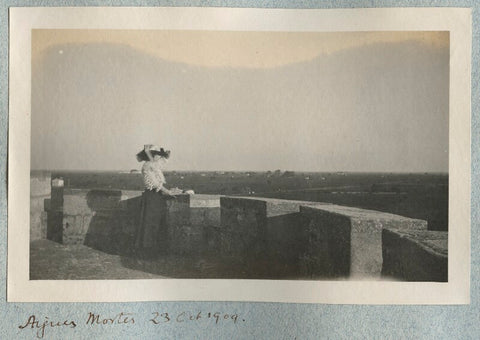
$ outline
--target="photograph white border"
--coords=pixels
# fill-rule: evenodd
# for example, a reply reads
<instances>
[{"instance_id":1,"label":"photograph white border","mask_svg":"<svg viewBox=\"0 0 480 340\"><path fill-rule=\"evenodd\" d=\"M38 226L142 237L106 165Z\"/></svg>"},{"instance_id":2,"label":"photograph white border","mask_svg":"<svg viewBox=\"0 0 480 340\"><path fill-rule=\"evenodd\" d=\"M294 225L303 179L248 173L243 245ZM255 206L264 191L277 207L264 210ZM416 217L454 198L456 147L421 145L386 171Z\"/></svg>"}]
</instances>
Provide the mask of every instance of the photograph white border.
<instances>
[{"instance_id":1,"label":"photograph white border","mask_svg":"<svg viewBox=\"0 0 480 340\"><path fill-rule=\"evenodd\" d=\"M118 302L141 301L243 301L354 304L467 304L470 299L470 111L471 37L471 9L449 8L333 9L321 10L203 8L183 8L71 7L51 8L10 8L9 121L7 302ZM29 241L30 171L31 29L130 29L250 31L340 32L355 31L450 31L449 149L449 196L448 283L416 282L361 281L243 280L207 279L95 280L29 280Z\"/></svg>"}]
</instances>

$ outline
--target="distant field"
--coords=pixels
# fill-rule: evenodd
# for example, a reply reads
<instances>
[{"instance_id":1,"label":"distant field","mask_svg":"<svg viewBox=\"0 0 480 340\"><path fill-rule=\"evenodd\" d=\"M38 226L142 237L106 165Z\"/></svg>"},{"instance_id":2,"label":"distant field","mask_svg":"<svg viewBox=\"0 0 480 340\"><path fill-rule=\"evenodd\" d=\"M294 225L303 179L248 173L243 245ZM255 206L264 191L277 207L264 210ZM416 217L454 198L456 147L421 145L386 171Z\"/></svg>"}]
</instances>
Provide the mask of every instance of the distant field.
<instances>
[{"instance_id":1,"label":"distant field","mask_svg":"<svg viewBox=\"0 0 480 340\"><path fill-rule=\"evenodd\" d=\"M166 172L167 187L178 187L182 189L193 189L196 193L234 195L247 195L302 200L327 202L394 213L414 218L426 219L429 223L429 229L440 230L448 230L448 175L427 173L421 174L369 173L323 173L279 171L269 172ZM136 173L100 172L62 172L53 172L52 176L64 178L66 187L77 188L106 189L143 190L142 174Z\"/></svg>"}]
</instances>

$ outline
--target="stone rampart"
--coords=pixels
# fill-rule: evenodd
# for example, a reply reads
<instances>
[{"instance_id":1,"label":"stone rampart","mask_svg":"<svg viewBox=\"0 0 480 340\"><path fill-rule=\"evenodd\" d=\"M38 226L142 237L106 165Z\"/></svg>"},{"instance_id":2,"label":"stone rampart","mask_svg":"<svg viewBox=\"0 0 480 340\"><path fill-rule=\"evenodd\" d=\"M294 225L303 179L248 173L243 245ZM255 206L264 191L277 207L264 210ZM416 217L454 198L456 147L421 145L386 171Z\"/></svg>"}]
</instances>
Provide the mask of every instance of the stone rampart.
<instances>
[{"instance_id":1,"label":"stone rampart","mask_svg":"<svg viewBox=\"0 0 480 340\"><path fill-rule=\"evenodd\" d=\"M312 278L379 278L382 273L382 229L393 227L403 230L427 230L427 221L408 218L392 214L325 203L246 197L221 197L221 255L244 259L247 269L262 265L279 275L305 276Z\"/></svg>"},{"instance_id":2,"label":"stone rampart","mask_svg":"<svg viewBox=\"0 0 480 340\"><path fill-rule=\"evenodd\" d=\"M448 282L448 232L436 231L412 230L384 229L382 235L383 257L383 262L382 275L391 277L406 281L431 281Z\"/></svg>"},{"instance_id":3,"label":"stone rampart","mask_svg":"<svg viewBox=\"0 0 480 340\"><path fill-rule=\"evenodd\" d=\"M408 218L402 216L375 211L334 205L327 205L320 207L311 207L301 206L300 211L304 217L305 229L308 238L306 251L303 257L303 264L312 277L346 277L363 279L364 278L380 278L382 271L383 260L382 253L382 230L386 228L396 228L400 230L427 230L427 221Z\"/></svg>"},{"instance_id":4,"label":"stone rampart","mask_svg":"<svg viewBox=\"0 0 480 340\"><path fill-rule=\"evenodd\" d=\"M109 253L121 253L129 250L133 241L133 237L135 230L135 221L140 209L141 192L137 191L111 190L99 190L65 189L63 197L63 211L62 226L63 238L62 242L65 244L84 244Z\"/></svg>"},{"instance_id":5,"label":"stone rampart","mask_svg":"<svg viewBox=\"0 0 480 340\"><path fill-rule=\"evenodd\" d=\"M231 263L241 270L244 277L255 278L305 278L309 279L334 278L378 278L382 275L405 280L424 280L443 281L446 276L446 254L433 251L432 244L444 242L431 238L445 239L447 233L435 235L428 231L426 221L375 211L348 207L325 203L249 197L222 197L218 195L180 195L175 199L167 199L165 238L169 254L182 256L215 255L227 264ZM52 186L48 215L47 238L66 244L83 244L111 254L125 254L132 250L136 227L139 221L142 191L67 189Z\"/></svg>"},{"instance_id":6,"label":"stone rampart","mask_svg":"<svg viewBox=\"0 0 480 340\"><path fill-rule=\"evenodd\" d=\"M218 253L219 241L218 231L220 226L220 197L217 195L196 195L190 196L184 195L189 198L188 205L182 207L182 211L180 220L176 220L175 223L169 223L170 237L171 242L170 247L170 252L177 255L214 254ZM172 209L169 215L173 219L176 215Z\"/></svg>"},{"instance_id":7,"label":"stone rampart","mask_svg":"<svg viewBox=\"0 0 480 340\"><path fill-rule=\"evenodd\" d=\"M228 258L241 259L246 269L252 272L258 272L262 267L266 276L271 275L289 277L299 276L299 266L300 256L304 251L306 243L303 218L300 213L300 205L321 206L329 203L321 203L265 198L243 197L221 197L220 247L221 255Z\"/></svg>"},{"instance_id":8,"label":"stone rampart","mask_svg":"<svg viewBox=\"0 0 480 340\"><path fill-rule=\"evenodd\" d=\"M51 195L51 173L46 171L32 171L30 178L30 241L41 239L45 239L47 235L47 211L49 207Z\"/></svg>"},{"instance_id":9,"label":"stone rampart","mask_svg":"<svg viewBox=\"0 0 480 340\"><path fill-rule=\"evenodd\" d=\"M132 250L136 227L139 222L142 191L116 190L98 190L53 188L56 208L49 211L48 215L51 222L49 227L51 231L47 238L65 244L84 244L93 248L114 254L125 254ZM169 253L181 255L191 255L210 250L218 244L216 232L220 223L220 209L219 196L207 195L194 195L191 200L190 195L179 195L174 199L166 198L167 210L165 236L165 244Z\"/></svg>"}]
</instances>

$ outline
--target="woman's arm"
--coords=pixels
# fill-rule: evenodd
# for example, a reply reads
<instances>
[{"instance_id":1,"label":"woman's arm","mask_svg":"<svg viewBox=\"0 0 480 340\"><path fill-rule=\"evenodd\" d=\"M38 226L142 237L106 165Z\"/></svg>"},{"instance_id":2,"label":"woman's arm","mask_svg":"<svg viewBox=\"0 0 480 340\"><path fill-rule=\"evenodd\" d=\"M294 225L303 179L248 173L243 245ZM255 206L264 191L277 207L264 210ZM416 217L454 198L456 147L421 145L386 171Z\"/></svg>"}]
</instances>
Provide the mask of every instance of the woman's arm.
<instances>
[{"instance_id":1,"label":"woman's arm","mask_svg":"<svg viewBox=\"0 0 480 340\"><path fill-rule=\"evenodd\" d=\"M162 185L162 186L157 188L156 191L158 192L160 191L165 194L169 196L173 196L170 190L166 188Z\"/></svg>"},{"instance_id":2,"label":"woman's arm","mask_svg":"<svg viewBox=\"0 0 480 340\"><path fill-rule=\"evenodd\" d=\"M152 146L150 143L149 145L145 145L144 148L146 154L150 161L154 160L153 159L153 157L150 151L150 149Z\"/></svg>"}]
</instances>

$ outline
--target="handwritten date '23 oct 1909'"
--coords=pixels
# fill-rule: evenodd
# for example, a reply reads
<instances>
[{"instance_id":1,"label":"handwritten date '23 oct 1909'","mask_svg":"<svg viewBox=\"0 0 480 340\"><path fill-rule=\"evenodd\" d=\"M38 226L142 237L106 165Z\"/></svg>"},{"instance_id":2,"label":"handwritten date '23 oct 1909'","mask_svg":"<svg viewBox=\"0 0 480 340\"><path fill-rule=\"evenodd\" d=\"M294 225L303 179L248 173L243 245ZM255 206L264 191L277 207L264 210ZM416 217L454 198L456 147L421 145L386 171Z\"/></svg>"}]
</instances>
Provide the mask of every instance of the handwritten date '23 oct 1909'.
<instances>
[{"instance_id":1,"label":"handwritten date '23 oct 1909'","mask_svg":"<svg viewBox=\"0 0 480 340\"><path fill-rule=\"evenodd\" d=\"M228 322L232 322L235 324L240 321L245 322L245 319L241 319L238 314L232 313L232 314L217 312L194 312L184 311L176 313L164 312L151 312L151 316L146 320L141 315L133 313L119 313L112 317L105 317L99 314L89 312L83 322L76 320L54 321L46 315L43 319L31 314L24 323L18 327L21 330L31 329L35 331L37 338L44 338L47 329L74 328L81 326L96 326L131 325L138 324L140 319L144 322L155 325L192 322L203 320L210 320L216 324Z\"/></svg>"}]
</instances>

